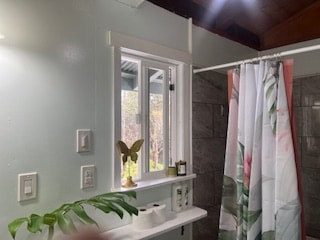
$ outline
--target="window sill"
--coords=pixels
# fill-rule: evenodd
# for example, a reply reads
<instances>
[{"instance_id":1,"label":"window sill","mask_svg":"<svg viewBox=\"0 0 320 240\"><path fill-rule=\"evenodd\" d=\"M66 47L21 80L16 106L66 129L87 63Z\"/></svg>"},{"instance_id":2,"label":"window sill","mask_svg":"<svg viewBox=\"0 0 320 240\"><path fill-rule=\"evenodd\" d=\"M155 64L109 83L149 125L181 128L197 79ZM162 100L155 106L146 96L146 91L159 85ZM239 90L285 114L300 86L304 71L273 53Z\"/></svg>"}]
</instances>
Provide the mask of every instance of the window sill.
<instances>
[{"instance_id":1,"label":"window sill","mask_svg":"<svg viewBox=\"0 0 320 240\"><path fill-rule=\"evenodd\" d=\"M117 191L126 191L130 190L139 191L153 188L167 185L178 182L190 180L196 178L196 174L188 174L190 175L183 176L171 177L167 177L158 179L154 179L150 180L142 181L137 182L138 185L136 187L130 188L122 188L124 187L118 188L114 188L110 191L116 192Z\"/></svg>"},{"instance_id":2,"label":"window sill","mask_svg":"<svg viewBox=\"0 0 320 240\"><path fill-rule=\"evenodd\" d=\"M165 233L173 230L177 228L196 221L201 219L207 216L207 211L203 209L196 207L190 207L192 208L177 213L171 212L168 213L168 220L158 226L149 229L143 230L135 230L131 224L121 227L107 231L102 235L111 236L115 240L145 240L161 235Z\"/></svg>"}]
</instances>

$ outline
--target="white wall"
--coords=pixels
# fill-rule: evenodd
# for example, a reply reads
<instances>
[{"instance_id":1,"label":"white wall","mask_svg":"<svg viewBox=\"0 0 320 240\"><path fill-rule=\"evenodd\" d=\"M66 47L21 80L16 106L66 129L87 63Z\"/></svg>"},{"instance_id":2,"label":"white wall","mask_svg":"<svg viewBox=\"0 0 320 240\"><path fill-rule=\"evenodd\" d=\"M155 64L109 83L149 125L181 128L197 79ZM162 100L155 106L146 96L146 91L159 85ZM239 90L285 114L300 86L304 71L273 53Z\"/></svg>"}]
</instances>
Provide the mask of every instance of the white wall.
<instances>
[{"instance_id":1,"label":"white wall","mask_svg":"<svg viewBox=\"0 0 320 240\"><path fill-rule=\"evenodd\" d=\"M287 58L292 58L294 61L294 77L299 77L312 75L316 75L320 74L320 50L316 50L318 51L307 52L284 57ZM316 45L320 44L320 39L316 39L314 40L306 41L277 48L266 51L262 51L260 54L261 56L264 55L272 54L304 47Z\"/></svg>"},{"instance_id":2,"label":"white wall","mask_svg":"<svg viewBox=\"0 0 320 240\"><path fill-rule=\"evenodd\" d=\"M226 39L214 34L212 34L201 28L193 27L193 45L194 51L193 60L194 66L205 67L213 66L252 58L260 56L275 54L281 52L320 44L320 39L316 39L289 45L264 51L259 52ZM290 58L294 60L294 77L299 77L320 74L320 50L308 52L282 57L286 59ZM222 73L226 73L228 69L219 69L218 72Z\"/></svg>"},{"instance_id":3,"label":"white wall","mask_svg":"<svg viewBox=\"0 0 320 240\"><path fill-rule=\"evenodd\" d=\"M248 47L244 46L240 44L219 36L220 35L213 34L201 28L193 26L193 62L194 66L201 67L207 67L227 63L252 58L257 56L257 51ZM226 73L226 70L223 70L222 73Z\"/></svg>"},{"instance_id":4,"label":"white wall","mask_svg":"<svg viewBox=\"0 0 320 240\"><path fill-rule=\"evenodd\" d=\"M138 9L131 8L112 0L0 0L0 32L6 35L6 39L0 41L0 175L2 179L0 183L0 235L2 239L11 239L7 230L7 225L12 219L35 213L41 214L52 210L64 203L110 191L112 171L112 157L110 153L113 146L112 140L113 118L110 113L112 108L111 59L111 52L106 43L106 31L111 30L154 42L178 50L187 51L188 21L146 2ZM205 66L250 56L255 51L219 37L194 26L194 59L196 64ZM17 174L38 171L39 180L38 199L23 203L17 202ZM75 152L75 133L77 128L91 128L94 135L94 148L91 153L79 154ZM96 164L98 177L96 189L80 190L80 165ZM170 199L170 189L164 188L156 191L146 191L139 194L138 204L153 201L159 198L166 200ZM111 221L106 223L107 226L112 225Z\"/></svg>"}]
</instances>

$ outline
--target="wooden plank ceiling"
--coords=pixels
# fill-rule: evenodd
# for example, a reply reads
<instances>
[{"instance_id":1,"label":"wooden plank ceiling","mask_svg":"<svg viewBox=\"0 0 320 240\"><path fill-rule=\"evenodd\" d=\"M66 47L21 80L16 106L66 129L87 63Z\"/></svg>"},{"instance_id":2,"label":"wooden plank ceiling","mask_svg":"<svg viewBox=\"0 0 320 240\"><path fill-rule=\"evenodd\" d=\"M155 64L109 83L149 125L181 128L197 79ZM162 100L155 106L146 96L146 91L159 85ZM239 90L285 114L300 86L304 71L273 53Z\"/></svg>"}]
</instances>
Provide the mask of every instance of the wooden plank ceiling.
<instances>
[{"instance_id":1,"label":"wooden plank ceiling","mask_svg":"<svg viewBox=\"0 0 320 240\"><path fill-rule=\"evenodd\" d=\"M210 31L258 50L264 50L304 41L313 39L320 38L320 0L147 0L174 13L187 18L192 17L193 23Z\"/></svg>"}]
</instances>

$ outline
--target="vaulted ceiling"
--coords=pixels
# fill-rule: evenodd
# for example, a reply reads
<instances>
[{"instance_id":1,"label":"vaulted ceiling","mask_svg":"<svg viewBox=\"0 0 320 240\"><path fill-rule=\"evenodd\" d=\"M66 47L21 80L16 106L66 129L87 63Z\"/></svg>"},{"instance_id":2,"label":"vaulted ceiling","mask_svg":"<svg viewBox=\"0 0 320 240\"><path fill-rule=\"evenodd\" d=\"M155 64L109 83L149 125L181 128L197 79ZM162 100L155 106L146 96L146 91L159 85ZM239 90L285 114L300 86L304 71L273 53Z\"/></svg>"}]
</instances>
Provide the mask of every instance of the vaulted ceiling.
<instances>
[{"instance_id":1,"label":"vaulted ceiling","mask_svg":"<svg viewBox=\"0 0 320 240\"><path fill-rule=\"evenodd\" d=\"M197 25L219 35L261 51L290 44L318 38L320 38L320 0L147 0L174 13L187 18L191 17L193 20L193 24Z\"/></svg>"}]
</instances>

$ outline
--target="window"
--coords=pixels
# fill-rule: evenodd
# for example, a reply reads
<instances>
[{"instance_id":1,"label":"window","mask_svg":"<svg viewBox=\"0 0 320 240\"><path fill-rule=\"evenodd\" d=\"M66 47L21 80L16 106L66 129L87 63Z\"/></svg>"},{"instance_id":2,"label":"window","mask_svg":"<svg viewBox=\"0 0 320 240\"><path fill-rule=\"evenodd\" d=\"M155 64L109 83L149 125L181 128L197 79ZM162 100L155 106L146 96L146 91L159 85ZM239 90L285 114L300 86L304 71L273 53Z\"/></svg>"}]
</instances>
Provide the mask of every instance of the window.
<instances>
[{"instance_id":1,"label":"window","mask_svg":"<svg viewBox=\"0 0 320 240\"><path fill-rule=\"evenodd\" d=\"M176 66L158 61L147 59L137 56L122 54L121 59L121 138L129 147L138 139L143 138L145 141L140 153L137 163L130 163L122 165L121 174L121 179L125 179L129 175L136 179L147 178L148 173L160 174L165 175L162 173L171 162L172 156L175 155L172 138L172 134L174 131L171 126L175 119L175 96L174 87L176 72Z\"/></svg>"},{"instance_id":2,"label":"window","mask_svg":"<svg viewBox=\"0 0 320 240\"><path fill-rule=\"evenodd\" d=\"M190 73L191 55L187 53L113 32L109 32L108 39L114 67L112 72L114 97L114 108L113 112L114 120L114 128L113 137L115 145L114 150L114 166L113 189L118 190L121 186L121 181L129 169L122 166L116 146L117 140L122 140L130 147L135 140L143 138L145 142L138 154L139 158L136 164L130 168L130 175L141 181L166 177L166 170L169 165L174 165L175 161L183 160L187 162L187 172L191 173L192 166L191 137L191 88Z\"/></svg>"}]
</instances>

